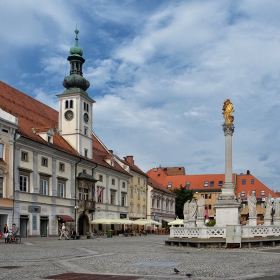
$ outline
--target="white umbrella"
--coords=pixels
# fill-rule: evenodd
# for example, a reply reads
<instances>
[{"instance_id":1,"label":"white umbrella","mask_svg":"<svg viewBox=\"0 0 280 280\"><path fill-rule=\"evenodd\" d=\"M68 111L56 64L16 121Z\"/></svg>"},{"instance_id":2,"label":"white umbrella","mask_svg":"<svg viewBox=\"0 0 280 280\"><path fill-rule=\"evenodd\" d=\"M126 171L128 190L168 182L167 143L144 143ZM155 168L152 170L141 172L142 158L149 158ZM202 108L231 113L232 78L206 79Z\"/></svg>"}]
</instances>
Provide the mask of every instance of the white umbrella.
<instances>
[{"instance_id":1,"label":"white umbrella","mask_svg":"<svg viewBox=\"0 0 280 280\"><path fill-rule=\"evenodd\" d=\"M147 221L148 221L152 224L157 225L161 225L161 223L154 220L151 220L147 219Z\"/></svg>"},{"instance_id":2,"label":"white umbrella","mask_svg":"<svg viewBox=\"0 0 280 280\"><path fill-rule=\"evenodd\" d=\"M147 220L142 219L139 219L134 221L136 223L134 224L141 225L151 225L151 222Z\"/></svg>"},{"instance_id":3,"label":"white umbrella","mask_svg":"<svg viewBox=\"0 0 280 280\"><path fill-rule=\"evenodd\" d=\"M113 218L112 220L119 224L128 225L137 224L133 221L128 219L123 219Z\"/></svg>"},{"instance_id":4,"label":"white umbrella","mask_svg":"<svg viewBox=\"0 0 280 280\"><path fill-rule=\"evenodd\" d=\"M119 224L121 223L117 220L116 220L109 218L99 218L94 220L93 220L89 223L94 224Z\"/></svg>"},{"instance_id":5,"label":"white umbrella","mask_svg":"<svg viewBox=\"0 0 280 280\"><path fill-rule=\"evenodd\" d=\"M184 225L183 220L181 219L177 219L173 221L168 223L168 225Z\"/></svg>"}]
</instances>

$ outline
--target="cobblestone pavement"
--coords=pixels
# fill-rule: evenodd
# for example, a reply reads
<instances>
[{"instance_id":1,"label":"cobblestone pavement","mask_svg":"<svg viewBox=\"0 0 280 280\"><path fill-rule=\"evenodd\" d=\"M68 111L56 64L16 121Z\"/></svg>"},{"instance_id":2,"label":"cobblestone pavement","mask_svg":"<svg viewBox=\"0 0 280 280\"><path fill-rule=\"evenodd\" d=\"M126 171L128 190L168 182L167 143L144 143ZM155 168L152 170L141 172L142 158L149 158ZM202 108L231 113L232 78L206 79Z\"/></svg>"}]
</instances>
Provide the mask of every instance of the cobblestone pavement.
<instances>
[{"instance_id":1,"label":"cobblestone pavement","mask_svg":"<svg viewBox=\"0 0 280 280\"><path fill-rule=\"evenodd\" d=\"M100 239L64 240L59 241L57 237L35 238L24 238L20 244L5 244L4 239L0 239L0 279L95 279L99 280L104 279L130 280L134 279L143 280L153 280L188 279L185 273L192 273L191 279L232 279L236 280L251 279L263 279L273 280L280 279L279 265L280 261L280 247L268 248L234 249L202 249L171 246L165 246L164 241L169 237L162 235L149 235L145 237L117 237ZM174 274L174 266L181 272Z\"/></svg>"}]
</instances>

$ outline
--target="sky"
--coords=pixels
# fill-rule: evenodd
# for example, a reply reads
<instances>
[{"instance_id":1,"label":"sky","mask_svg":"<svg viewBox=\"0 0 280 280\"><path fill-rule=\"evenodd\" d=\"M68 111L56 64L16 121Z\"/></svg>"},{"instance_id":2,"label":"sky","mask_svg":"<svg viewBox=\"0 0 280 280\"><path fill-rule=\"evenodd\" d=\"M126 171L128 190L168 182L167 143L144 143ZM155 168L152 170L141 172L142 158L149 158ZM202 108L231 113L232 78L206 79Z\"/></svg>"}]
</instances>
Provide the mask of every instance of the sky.
<instances>
[{"instance_id":1,"label":"sky","mask_svg":"<svg viewBox=\"0 0 280 280\"><path fill-rule=\"evenodd\" d=\"M86 93L97 102L93 105L93 130L106 146L120 157L132 155L136 165L145 172L156 166L169 167L185 166L186 174L221 174L225 172L225 137L222 128L223 121L222 108L225 99L230 99L234 106L233 163L233 172L246 174L247 170L268 187L280 191L280 96L280 1L263 0L186 0L182 1L162 0L83 0L75 1L2 0L0 12L1 61L0 80L58 110L58 100L56 96L64 91L62 81L69 73L68 57L70 48L75 44L75 28L79 30L79 46L83 49L85 61L83 67L84 77L92 84Z\"/></svg>"}]
</instances>

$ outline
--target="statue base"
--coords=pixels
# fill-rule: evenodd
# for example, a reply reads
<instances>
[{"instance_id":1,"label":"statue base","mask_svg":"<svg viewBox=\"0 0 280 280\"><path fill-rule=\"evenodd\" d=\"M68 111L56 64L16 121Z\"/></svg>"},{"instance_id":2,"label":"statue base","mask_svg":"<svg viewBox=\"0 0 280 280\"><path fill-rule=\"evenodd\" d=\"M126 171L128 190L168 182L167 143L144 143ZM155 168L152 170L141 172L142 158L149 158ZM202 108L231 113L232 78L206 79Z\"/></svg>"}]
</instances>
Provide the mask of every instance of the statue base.
<instances>
[{"instance_id":1,"label":"statue base","mask_svg":"<svg viewBox=\"0 0 280 280\"><path fill-rule=\"evenodd\" d=\"M273 221L275 222L272 224L277 225L279 226L280 224L280 217L277 217L276 219L275 217Z\"/></svg>"},{"instance_id":2,"label":"statue base","mask_svg":"<svg viewBox=\"0 0 280 280\"><path fill-rule=\"evenodd\" d=\"M269 218L264 218L264 225L266 226L270 226L271 224L271 219Z\"/></svg>"},{"instance_id":3,"label":"statue base","mask_svg":"<svg viewBox=\"0 0 280 280\"><path fill-rule=\"evenodd\" d=\"M189 220L184 220L184 227L196 227L195 219L191 219Z\"/></svg>"},{"instance_id":4,"label":"statue base","mask_svg":"<svg viewBox=\"0 0 280 280\"><path fill-rule=\"evenodd\" d=\"M248 224L250 226L256 226L257 224L257 217L249 217Z\"/></svg>"},{"instance_id":5,"label":"statue base","mask_svg":"<svg viewBox=\"0 0 280 280\"><path fill-rule=\"evenodd\" d=\"M205 221L204 217L198 217L196 221L196 226L199 227L204 227L205 225Z\"/></svg>"}]
</instances>

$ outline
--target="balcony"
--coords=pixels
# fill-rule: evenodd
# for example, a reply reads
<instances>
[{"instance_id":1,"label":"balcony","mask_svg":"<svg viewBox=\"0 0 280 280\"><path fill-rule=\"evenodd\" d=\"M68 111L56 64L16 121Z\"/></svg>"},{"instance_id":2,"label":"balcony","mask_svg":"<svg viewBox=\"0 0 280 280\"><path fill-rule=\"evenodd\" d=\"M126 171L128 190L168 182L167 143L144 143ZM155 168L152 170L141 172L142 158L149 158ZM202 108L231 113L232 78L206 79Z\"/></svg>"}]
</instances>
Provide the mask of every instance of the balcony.
<instances>
[{"instance_id":1,"label":"balcony","mask_svg":"<svg viewBox=\"0 0 280 280\"><path fill-rule=\"evenodd\" d=\"M80 209L89 210L91 212L95 210L95 201L89 200L85 201L87 200L78 200L78 207L79 205Z\"/></svg>"}]
</instances>

